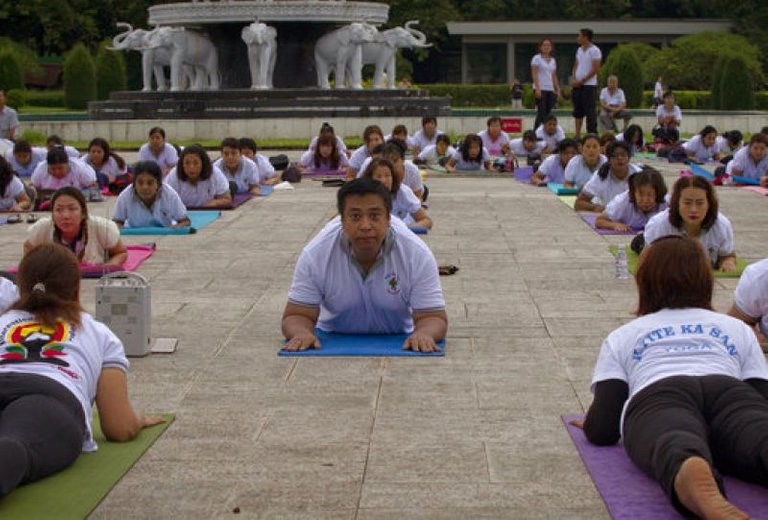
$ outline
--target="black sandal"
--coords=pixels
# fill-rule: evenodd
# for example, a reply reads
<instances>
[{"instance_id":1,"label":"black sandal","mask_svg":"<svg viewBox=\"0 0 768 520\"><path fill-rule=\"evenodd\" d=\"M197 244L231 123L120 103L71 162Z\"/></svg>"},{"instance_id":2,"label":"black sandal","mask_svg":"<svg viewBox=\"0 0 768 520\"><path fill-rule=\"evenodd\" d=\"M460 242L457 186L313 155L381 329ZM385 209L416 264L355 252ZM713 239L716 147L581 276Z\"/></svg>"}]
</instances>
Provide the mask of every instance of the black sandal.
<instances>
[{"instance_id":1,"label":"black sandal","mask_svg":"<svg viewBox=\"0 0 768 520\"><path fill-rule=\"evenodd\" d=\"M447 264L449 265L445 265L439 266L439 275L443 276L452 275L459 271L459 267L456 266L451 264Z\"/></svg>"}]
</instances>

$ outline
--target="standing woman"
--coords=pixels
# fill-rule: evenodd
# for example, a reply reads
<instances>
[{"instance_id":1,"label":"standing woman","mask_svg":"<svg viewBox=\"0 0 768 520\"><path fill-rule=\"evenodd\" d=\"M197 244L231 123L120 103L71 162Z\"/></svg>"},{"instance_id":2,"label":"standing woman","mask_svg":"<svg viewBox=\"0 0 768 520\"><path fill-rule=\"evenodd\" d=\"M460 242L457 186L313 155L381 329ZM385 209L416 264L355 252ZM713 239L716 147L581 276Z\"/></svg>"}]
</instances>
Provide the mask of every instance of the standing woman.
<instances>
[{"instance_id":1,"label":"standing woman","mask_svg":"<svg viewBox=\"0 0 768 520\"><path fill-rule=\"evenodd\" d=\"M557 75L557 68L556 61L552 54L554 47L552 40L545 38L539 44L539 53L532 58L531 67L537 111L534 128L538 128L545 118L554 108L558 98L560 97L560 87Z\"/></svg>"}]
</instances>

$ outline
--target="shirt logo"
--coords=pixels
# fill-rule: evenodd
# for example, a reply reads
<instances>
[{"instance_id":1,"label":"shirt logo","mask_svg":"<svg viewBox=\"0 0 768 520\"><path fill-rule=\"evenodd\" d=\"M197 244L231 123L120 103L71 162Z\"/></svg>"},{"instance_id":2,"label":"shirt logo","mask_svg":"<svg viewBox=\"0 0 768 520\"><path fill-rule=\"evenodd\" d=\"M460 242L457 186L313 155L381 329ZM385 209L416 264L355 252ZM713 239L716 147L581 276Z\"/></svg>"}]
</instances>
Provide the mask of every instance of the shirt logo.
<instances>
[{"instance_id":1,"label":"shirt logo","mask_svg":"<svg viewBox=\"0 0 768 520\"><path fill-rule=\"evenodd\" d=\"M392 295L400 294L400 286L398 278L396 273L390 273L385 277L386 287L387 292Z\"/></svg>"},{"instance_id":2,"label":"shirt logo","mask_svg":"<svg viewBox=\"0 0 768 520\"><path fill-rule=\"evenodd\" d=\"M17 363L42 362L65 367L70 364L62 358L67 355L64 351L65 346L63 342L69 338L70 332L70 327L62 321L57 321L52 328L33 320L22 322L12 326L5 335L3 342L0 346L0 365Z\"/></svg>"}]
</instances>

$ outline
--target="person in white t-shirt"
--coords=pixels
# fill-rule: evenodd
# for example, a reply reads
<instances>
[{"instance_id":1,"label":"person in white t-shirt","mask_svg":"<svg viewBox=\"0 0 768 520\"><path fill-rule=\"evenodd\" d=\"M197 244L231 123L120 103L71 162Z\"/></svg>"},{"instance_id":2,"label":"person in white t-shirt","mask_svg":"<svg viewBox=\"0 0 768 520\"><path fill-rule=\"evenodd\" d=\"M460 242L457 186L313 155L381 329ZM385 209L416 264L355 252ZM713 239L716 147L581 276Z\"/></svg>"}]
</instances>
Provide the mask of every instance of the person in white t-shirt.
<instances>
[{"instance_id":1,"label":"person in white t-shirt","mask_svg":"<svg viewBox=\"0 0 768 520\"><path fill-rule=\"evenodd\" d=\"M492 167L491 158L484 146L481 138L476 134L471 133L466 135L460 147L446 164L446 168L449 172L462 171L478 171L491 170Z\"/></svg>"},{"instance_id":2,"label":"person in white t-shirt","mask_svg":"<svg viewBox=\"0 0 768 520\"><path fill-rule=\"evenodd\" d=\"M237 193L250 193L254 195L260 195L260 188L261 180L259 174L259 169L254 161L242 155L240 151L240 144L237 138L229 137L222 140L220 147L221 157L214 162L213 166L218 169L226 176L230 186L230 192L233 196Z\"/></svg>"},{"instance_id":3,"label":"person in white t-shirt","mask_svg":"<svg viewBox=\"0 0 768 520\"><path fill-rule=\"evenodd\" d=\"M663 103L663 95L665 91L663 83L663 77L659 76L654 86L654 95L653 104L652 108L656 108L659 105Z\"/></svg>"},{"instance_id":4,"label":"person in white t-shirt","mask_svg":"<svg viewBox=\"0 0 768 520\"><path fill-rule=\"evenodd\" d=\"M508 155L510 152L510 139L506 132L502 130L500 117L492 116L487 121L487 128L479 132L478 135L483 142L484 147L492 158L496 158Z\"/></svg>"},{"instance_id":5,"label":"person in white t-shirt","mask_svg":"<svg viewBox=\"0 0 768 520\"><path fill-rule=\"evenodd\" d=\"M29 181L40 192L52 192L60 188L70 186L79 190L97 186L96 174L92 167L77 159L67 155L66 151L59 147L57 147L49 151L45 162L38 163Z\"/></svg>"},{"instance_id":6,"label":"person in white t-shirt","mask_svg":"<svg viewBox=\"0 0 768 520\"><path fill-rule=\"evenodd\" d=\"M718 136L717 131L712 125L706 125L700 132L682 145L690 159L696 162L703 162L711 160L718 160L720 156L716 140Z\"/></svg>"},{"instance_id":7,"label":"person in white t-shirt","mask_svg":"<svg viewBox=\"0 0 768 520\"><path fill-rule=\"evenodd\" d=\"M656 110L656 114L658 126L654 130L654 136L664 144L673 145L679 141L679 127L682 121L682 114L679 106L675 104L675 95L670 91L664 94L663 99L663 103L658 106Z\"/></svg>"},{"instance_id":8,"label":"person in white t-shirt","mask_svg":"<svg viewBox=\"0 0 768 520\"><path fill-rule=\"evenodd\" d=\"M403 345L403 349L425 352L437 351L437 342L445 337L448 322L436 262L427 245L398 218L391 218L392 203L390 193L382 183L366 178L360 178L344 185L337 194L337 207L340 216L330 222L303 250L297 263L282 320L282 331L287 340L285 350L303 350L322 347L314 332L315 326L324 331L361 334L409 334Z\"/></svg>"},{"instance_id":9,"label":"person in white t-shirt","mask_svg":"<svg viewBox=\"0 0 768 520\"><path fill-rule=\"evenodd\" d=\"M576 420L571 423L583 427L587 440L596 445L614 445L620 438L628 456L638 468L659 483L675 509L687 518L749 518L727 500L720 485L720 473L765 486L768 482L768 444L764 439L768 426L768 366L753 331L739 319L711 311L714 280L707 257L699 242L686 237L670 236L661 238L641 257L636 277L639 299L637 318L613 331L603 342L595 367L591 387L594 398L584 421Z\"/></svg>"},{"instance_id":10,"label":"person in white t-shirt","mask_svg":"<svg viewBox=\"0 0 768 520\"><path fill-rule=\"evenodd\" d=\"M362 165L366 159L370 158L373 149L380 145L384 144L384 136L381 128L377 125L369 125L364 129L363 136L363 140L364 144L355 150L350 157L347 172L346 180L354 180L362 170Z\"/></svg>"},{"instance_id":11,"label":"person in white t-shirt","mask_svg":"<svg viewBox=\"0 0 768 520\"><path fill-rule=\"evenodd\" d=\"M628 185L627 181L629 176L641 168L630 163L631 152L628 144L621 141L615 141L607 146L608 162L602 165L592 176L583 187L578 196L574 206L576 211L591 211L600 213L614 197L627 190Z\"/></svg>"},{"instance_id":12,"label":"person in white t-shirt","mask_svg":"<svg viewBox=\"0 0 768 520\"><path fill-rule=\"evenodd\" d=\"M277 172L267 156L257 153L258 149L255 140L249 137L243 137L238 139L238 143L241 156L254 162L258 171L259 183L263 185L274 185L282 181L280 172Z\"/></svg>"},{"instance_id":13,"label":"person in white t-shirt","mask_svg":"<svg viewBox=\"0 0 768 520\"><path fill-rule=\"evenodd\" d=\"M615 121L619 119L623 120L623 125L622 132L626 130L630 121L633 117L626 109L626 98L623 90L618 85L618 77L614 75L610 75L607 79L607 86L601 90L599 98L600 106L600 121L604 128L608 130L618 130Z\"/></svg>"},{"instance_id":14,"label":"person in white t-shirt","mask_svg":"<svg viewBox=\"0 0 768 520\"><path fill-rule=\"evenodd\" d=\"M33 147L25 140L17 140L14 145L12 150L6 151L5 158L9 163L14 171L19 177L28 181L38 164L46 161L48 150L43 147Z\"/></svg>"},{"instance_id":15,"label":"person in white t-shirt","mask_svg":"<svg viewBox=\"0 0 768 520\"><path fill-rule=\"evenodd\" d=\"M605 209L595 220L595 227L625 232L644 228L649 219L668 207L667 198L667 188L663 177L659 171L649 166L644 166L641 171L629 175L627 190L613 198L607 205Z\"/></svg>"},{"instance_id":16,"label":"person in white t-shirt","mask_svg":"<svg viewBox=\"0 0 768 520\"><path fill-rule=\"evenodd\" d=\"M108 441L125 442L134 439L142 429L165 421L162 417L144 415L136 412L129 401L126 372L129 366L122 343L110 329L82 310L80 302L80 273L77 260L71 252L57 244L47 244L31 249L21 261L18 274L19 298L9 311L0 316L0 475L0 496L6 496L19 486L59 472L72 464L82 452L94 452L97 448L92 431L92 406L96 404L102 432Z\"/></svg>"},{"instance_id":17,"label":"person in white t-shirt","mask_svg":"<svg viewBox=\"0 0 768 520\"><path fill-rule=\"evenodd\" d=\"M100 187L105 187L114 182L117 177L126 174L127 170L125 161L121 156L112 151L108 141L103 138L98 137L91 140L88 147L88 153L83 155L80 159L94 169Z\"/></svg>"},{"instance_id":18,"label":"person in white t-shirt","mask_svg":"<svg viewBox=\"0 0 768 520\"><path fill-rule=\"evenodd\" d=\"M187 210L179 196L171 186L163 184L162 173L158 165L153 161L140 161L134 165L132 184L122 191L118 197L113 212L113 220L118 227L183 227L190 226Z\"/></svg>"},{"instance_id":19,"label":"person in white t-shirt","mask_svg":"<svg viewBox=\"0 0 768 520\"><path fill-rule=\"evenodd\" d=\"M402 179L390 160L382 158L373 158L364 171L362 177L367 177L380 182L386 186L392 196L392 214L399 218L410 227L417 227L431 229L433 222L426 210L422 206L422 202L407 185L402 184Z\"/></svg>"},{"instance_id":20,"label":"person in white t-shirt","mask_svg":"<svg viewBox=\"0 0 768 520\"><path fill-rule=\"evenodd\" d=\"M25 190L24 184L15 174L10 165L4 158L0 157L0 211L20 212L31 210L31 201Z\"/></svg>"},{"instance_id":21,"label":"person in white t-shirt","mask_svg":"<svg viewBox=\"0 0 768 520\"><path fill-rule=\"evenodd\" d=\"M549 156L540 163L536 171L530 178L530 183L537 186L544 185L550 182L557 183L564 183L566 167L575 157L578 153L579 148L578 143L574 140L569 138L565 138L558 143L556 153Z\"/></svg>"},{"instance_id":22,"label":"person in white t-shirt","mask_svg":"<svg viewBox=\"0 0 768 520\"><path fill-rule=\"evenodd\" d=\"M558 143L566 138L564 130L558 123L557 117L551 113L544 118L543 122L535 131L537 139L543 142L544 146L544 154L553 154L558 147Z\"/></svg>"},{"instance_id":23,"label":"person in white t-shirt","mask_svg":"<svg viewBox=\"0 0 768 520\"><path fill-rule=\"evenodd\" d=\"M229 182L224 174L219 169L214 167L206 151L200 145L192 145L185 148L180 155L177 166L170 171L164 181L176 191L187 208L200 207L212 208L230 206L232 201Z\"/></svg>"},{"instance_id":24,"label":"person in white t-shirt","mask_svg":"<svg viewBox=\"0 0 768 520\"><path fill-rule=\"evenodd\" d=\"M85 198L80 190L70 187L65 187L56 191L51 198L52 217L42 218L28 229L28 236L23 246L25 254L37 246L46 243L54 243L62 245L70 249L82 264L98 264L121 265L127 258L127 249L120 239L119 229L114 222L101 217L89 215Z\"/></svg>"},{"instance_id":25,"label":"person in white t-shirt","mask_svg":"<svg viewBox=\"0 0 768 520\"><path fill-rule=\"evenodd\" d=\"M764 187L768 187L768 136L762 133L754 133L751 138L749 145L742 148L735 153L733 158L726 166L726 172L731 176L738 176L757 181Z\"/></svg>"},{"instance_id":26,"label":"person in white t-shirt","mask_svg":"<svg viewBox=\"0 0 768 520\"><path fill-rule=\"evenodd\" d=\"M177 164L179 160L178 153L175 147L166 141L166 135L164 129L160 127L152 127L149 132L148 137L148 142L142 145L139 150L138 157L139 161L151 160L156 162L160 167L164 175L167 175Z\"/></svg>"},{"instance_id":27,"label":"person in white t-shirt","mask_svg":"<svg viewBox=\"0 0 768 520\"><path fill-rule=\"evenodd\" d=\"M588 133L597 133L596 104L596 98L597 76L602 62L602 54L599 48L593 44L593 30L583 27L576 38L580 46L577 50L571 77L574 122L575 128L575 138L580 139L582 122L585 116L587 118L586 129Z\"/></svg>"},{"instance_id":28,"label":"person in white t-shirt","mask_svg":"<svg viewBox=\"0 0 768 520\"><path fill-rule=\"evenodd\" d=\"M533 81L533 85L537 114L534 123L534 128L537 128L543 121L545 117L551 113L554 109L560 94L560 89L559 80L557 74L557 66L556 61L552 54L554 50L554 45L551 39L545 38L539 42L539 53L534 56L531 61L531 74Z\"/></svg>"},{"instance_id":29,"label":"person in white t-shirt","mask_svg":"<svg viewBox=\"0 0 768 520\"><path fill-rule=\"evenodd\" d=\"M329 124L328 122L323 123L319 132L310 142L307 152L314 152L316 148L319 137L324 134L330 134L336 142L336 146L339 152L349 157L350 154L342 138L336 135L334 127Z\"/></svg>"},{"instance_id":30,"label":"person in white t-shirt","mask_svg":"<svg viewBox=\"0 0 768 520\"><path fill-rule=\"evenodd\" d=\"M728 314L740 319L752 327L756 326L764 337L768 337L768 259L764 259L746 267L734 292L734 302Z\"/></svg>"},{"instance_id":31,"label":"person in white t-shirt","mask_svg":"<svg viewBox=\"0 0 768 520\"><path fill-rule=\"evenodd\" d=\"M348 164L347 156L337 149L335 137L326 133L319 136L315 150L305 152L301 157L297 165L300 172L334 173L346 171Z\"/></svg>"},{"instance_id":32,"label":"person in white t-shirt","mask_svg":"<svg viewBox=\"0 0 768 520\"><path fill-rule=\"evenodd\" d=\"M525 131L521 137L510 140L510 151L513 157L522 163L522 159L526 159L527 164L533 166L540 163L542 156L547 145L543 141L539 141L535 131L530 129Z\"/></svg>"},{"instance_id":33,"label":"person in white t-shirt","mask_svg":"<svg viewBox=\"0 0 768 520\"><path fill-rule=\"evenodd\" d=\"M571 188L575 187L581 190L603 164L607 163L607 157L601 153L601 149L600 138L595 134L586 134L581 141L581 154L576 155L569 160L564 171L564 183L565 187Z\"/></svg>"},{"instance_id":34,"label":"person in white t-shirt","mask_svg":"<svg viewBox=\"0 0 768 520\"><path fill-rule=\"evenodd\" d=\"M736 267L736 256L733 229L729 220L718 211L718 201L713 185L706 179L699 176L679 177L673 188L669 208L650 219L646 225L644 234L646 246L651 246L659 238L669 235L681 235L696 239L701 243L708 255L713 268L726 272L734 271Z\"/></svg>"},{"instance_id":35,"label":"person in white t-shirt","mask_svg":"<svg viewBox=\"0 0 768 520\"><path fill-rule=\"evenodd\" d=\"M456 150L451 144L448 135L441 134L437 136L435 145L429 145L421 151L413 162L420 165L422 164L428 167L436 167L434 166L444 167L448 160L452 157Z\"/></svg>"},{"instance_id":36,"label":"person in white t-shirt","mask_svg":"<svg viewBox=\"0 0 768 520\"><path fill-rule=\"evenodd\" d=\"M384 141L388 142L392 140L397 140L402 143L407 151L412 151L416 143L415 142L413 137L409 135L407 127L403 124L398 124L393 127L392 133L384 136Z\"/></svg>"},{"instance_id":37,"label":"person in white t-shirt","mask_svg":"<svg viewBox=\"0 0 768 520\"><path fill-rule=\"evenodd\" d=\"M733 155L743 146L743 135L741 131L737 130L733 130L725 132L716 138L716 147L719 154L721 156L720 161L724 164L726 164L733 159Z\"/></svg>"},{"instance_id":38,"label":"person in white t-shirt","mask_svg":"<svg viewBox=\"0 0 768 520\"><path fill-rule=\"evenodd\" d=\"M74 146L66 145L61 137L55 134L54 134L47 137L46 142L46 147L48 152L55 148L62 148L67 154L70 158L80 159L81 154Z\"/></svg>"},{"instance_id":39,"label":"person in white t-shirt","mask_svg":"<svg viewBox=\"0 0 768 520\"><path fill-rule=\"evenodd\" d=\"M414 155L417 156L426 146L435 144L437 135L444 133L437 128L437 117L427 116L422 117L422 128L413 135L413 146L412 150Z\"/></svg>"}]
</instances>

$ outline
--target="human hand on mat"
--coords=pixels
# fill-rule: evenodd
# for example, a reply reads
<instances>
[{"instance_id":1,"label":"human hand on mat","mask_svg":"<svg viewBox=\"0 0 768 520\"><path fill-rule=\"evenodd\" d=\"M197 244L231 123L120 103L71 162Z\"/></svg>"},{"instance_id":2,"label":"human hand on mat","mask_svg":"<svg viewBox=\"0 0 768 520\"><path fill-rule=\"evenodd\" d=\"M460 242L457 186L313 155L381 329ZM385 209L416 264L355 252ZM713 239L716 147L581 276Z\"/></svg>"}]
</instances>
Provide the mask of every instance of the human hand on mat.
<instances>
[{"instance_id":1,"label":"human hand on mat","mask_svg":"<svg viewBox=\"0 0 768 520\"><path fill-rule=\"evenodd\" d=\"M583 429L584 425L584 419L573 419L569 421L569 425L570 424L579 428Z\"/></svg>"},{"instance_id":2,"label":"human hand on mat","mask_svg":"<svg viewBox=\"0 0 768 520\"><path fill-rule=\"evenodd\" d=\"M286 343L283 347L284 350L291 351L303 351L311 348L320 349L321 347L320 341L317 338L313 333L308 332L295 335L289 340Z\"/></svg>"},{"instance_id":3,"label":"human hand on mat","mask_svg":"<svg viewBox=\"0 0 768 520\"><path fill-rule=\"evenodd\" d=\"M164 417L157 415L141 415L140 418L142 429L167 422Z\"/></svg>"},{"instance_id":4,"label":"human hand on mat","mask_svg":"<svg viewBox=\"0 0 768 520\"><path fill-rule=\"evenodd\" d=\"M427 334L417 331L416 331L406 339L403 345L403 350L411 350L415 352L435 352L439 350L433 337Z\"/></svg>"},{"instance_id":5,"label":"human hand on mat","mask_svg":"<svg viewBox=\"0 0 768 520\"><path fill-rule=\"evenodd\" d=\"M759 182L761 187L768 187L768 175L761 177Z\"/></svg>"},{"instance_id":6,"label":"human hand on mat","mask_svg":"<svg viewBox=\"0 0 768 520\"><path fill-rule=\"evenodd\" d=\"M615 231L626 232L631 230L630 226L620 222L613 222L613 228Z\"/></svg>"}]
</instances>

